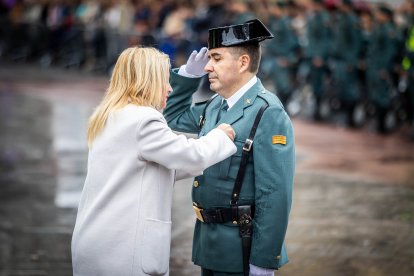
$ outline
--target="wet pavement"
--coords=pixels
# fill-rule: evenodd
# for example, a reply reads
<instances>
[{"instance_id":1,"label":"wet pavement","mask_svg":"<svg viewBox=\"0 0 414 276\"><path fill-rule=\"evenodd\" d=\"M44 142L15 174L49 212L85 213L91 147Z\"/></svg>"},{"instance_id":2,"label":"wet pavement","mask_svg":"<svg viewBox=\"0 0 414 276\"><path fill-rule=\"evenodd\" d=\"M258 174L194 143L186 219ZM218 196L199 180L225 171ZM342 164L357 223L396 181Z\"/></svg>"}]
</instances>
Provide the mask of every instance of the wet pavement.
<instances>
[{"instance_id":1,"label":"wet pavement","mask_svg":"<svg viewBox=\"0 0 414 276\"><path fill-rule=\"evenodd\" d=\"M287 237L287 247L290 254L290 263L274 275L379 275L414 275L414 143L406 140L404 129L390 136L381 136L365 130L350 130L333 125L317 124L302 118L294 118L298 162L292 211ZM76 209L85 176L87 154L86 137L86 122L93 109L102 97L108 82L108 77L58 69L41 70L35 67L9 66L0 65L0 276L34 275L72 275L70 255L70 241L76 214ZM199 268L191 263L191 242L194 219L190 201L191 180L176 182L173 211L173 235L171 257L171 276L199 275Z\"/></svg>"}]
</instances>

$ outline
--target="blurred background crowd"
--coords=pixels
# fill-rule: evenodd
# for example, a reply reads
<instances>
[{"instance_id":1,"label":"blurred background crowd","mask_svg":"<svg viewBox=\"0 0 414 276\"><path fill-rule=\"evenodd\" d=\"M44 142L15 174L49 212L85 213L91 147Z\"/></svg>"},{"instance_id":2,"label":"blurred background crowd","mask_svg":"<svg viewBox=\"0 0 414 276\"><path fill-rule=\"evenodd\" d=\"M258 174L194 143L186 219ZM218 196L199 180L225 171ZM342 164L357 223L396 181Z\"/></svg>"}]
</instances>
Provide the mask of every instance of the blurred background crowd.
<instances>
[{"instance_id":1,"label":"blurred background crowd","mask_svg":"<svg viewBox=\"0 0 414 276\"><path fill-rule=\"evenodd\" d=\"M263 54L259 77L270 85L269 89L276 92L292 117L308 111L307 115L317 121L330 121L340 115L344 125L354 128L364 126L370 118L374 123L374 130L385 135L403 126L414 129L414 0L407 0L383 2L363 0L160 0L0 0L0 61L36 64L40 67L56 66L105 74L109 73L120 52L127 47L133 45L155 46L168 54L174 67L185 63L191 51L206 45L209 28L225 25L242 23L249 19L258 18L268 26L276 38L263 44Z\"/></svg>"}]
</instances>

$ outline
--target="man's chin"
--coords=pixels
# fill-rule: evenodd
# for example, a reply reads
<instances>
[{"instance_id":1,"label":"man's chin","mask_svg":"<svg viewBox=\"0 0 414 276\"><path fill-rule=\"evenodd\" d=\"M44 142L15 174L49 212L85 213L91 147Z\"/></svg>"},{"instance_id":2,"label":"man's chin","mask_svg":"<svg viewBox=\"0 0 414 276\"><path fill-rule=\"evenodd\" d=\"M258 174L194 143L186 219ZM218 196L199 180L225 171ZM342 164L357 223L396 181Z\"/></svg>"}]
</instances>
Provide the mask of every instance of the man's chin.
<instances>
[{"instance_id":1,"label":"man's chin","mask_svg":"<svg viewBox=\"0 0 414 276\"><path fill-rule=\"evenodd\" d=\"M210 83L210 90L215 91L213 92L217 92L217 86L213 85L215 84Z\"/></svg>"}]
</instances>

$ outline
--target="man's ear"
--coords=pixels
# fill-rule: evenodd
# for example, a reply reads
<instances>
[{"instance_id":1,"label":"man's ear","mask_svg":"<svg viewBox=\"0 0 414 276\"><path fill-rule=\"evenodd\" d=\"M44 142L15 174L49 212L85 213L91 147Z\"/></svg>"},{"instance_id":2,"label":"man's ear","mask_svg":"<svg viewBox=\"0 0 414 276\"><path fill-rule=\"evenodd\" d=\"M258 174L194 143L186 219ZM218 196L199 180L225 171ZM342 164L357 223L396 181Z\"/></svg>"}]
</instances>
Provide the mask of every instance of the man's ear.
<instances>
[{"instance_id":1,"label":"man's ear","mask_svg":"<svg viewBox=\"0 0 414 276\"><path fill-rule=\"evenodd\" d=\"M247 71L248 71L250 64L250 60L251 62L250 57L246 54L244 54L240 56L239 60L240 64L240 68L239 69L240 73Z\"/></svg>"}]
</instances>

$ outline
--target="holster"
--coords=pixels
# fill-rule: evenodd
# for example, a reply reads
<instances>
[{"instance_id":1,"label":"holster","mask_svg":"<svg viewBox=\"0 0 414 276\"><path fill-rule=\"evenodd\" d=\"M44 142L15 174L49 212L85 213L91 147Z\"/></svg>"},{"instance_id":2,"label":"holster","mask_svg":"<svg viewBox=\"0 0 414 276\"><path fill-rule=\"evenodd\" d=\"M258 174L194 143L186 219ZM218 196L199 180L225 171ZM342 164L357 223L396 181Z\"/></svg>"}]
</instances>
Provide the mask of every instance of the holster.
<instances>
[{"instance_id":1,"label":"holster","mask_svg":"<svg viewBox=\"0 0 414 276\"><path fill-rule=\"evenodd\" d=\"M252 234L253 227L252 226L252 210L251 206L238 206L238 217L239 233L242 241L243 263L243 267L244 275L247 276L249 275L249 263L251 246Z\"/></svg>"}]
</instances>

